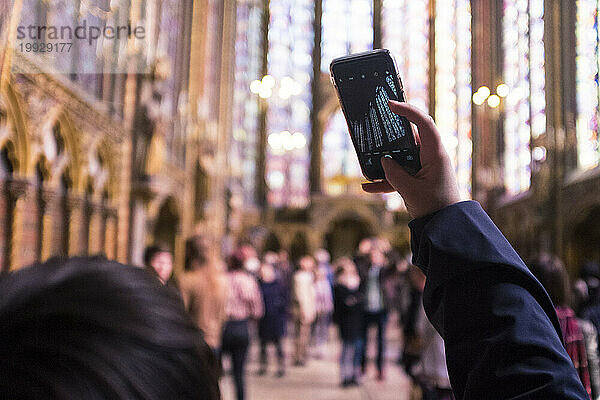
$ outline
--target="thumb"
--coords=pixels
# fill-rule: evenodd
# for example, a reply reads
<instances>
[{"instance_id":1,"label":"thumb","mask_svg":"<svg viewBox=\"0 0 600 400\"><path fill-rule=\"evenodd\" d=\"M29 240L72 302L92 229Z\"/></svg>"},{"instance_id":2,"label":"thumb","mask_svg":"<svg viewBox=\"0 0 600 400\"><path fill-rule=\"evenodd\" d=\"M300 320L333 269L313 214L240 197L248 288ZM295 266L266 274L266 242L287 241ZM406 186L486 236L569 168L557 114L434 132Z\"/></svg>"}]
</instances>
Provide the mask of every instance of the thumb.
<instances>
[{"instance_id":1,"label":"thumb","mask_svg":"<svg viewBox=\"0 0 600 400\"><path fill-rule=\"evenodd\" d=\"M403 167L396 161L390 156L385 156L381 158L381 162L383 169L385 173L386 180L397 190L406 187L412 183L415 178L405 171Z\"/></svg>"}]
</instances>

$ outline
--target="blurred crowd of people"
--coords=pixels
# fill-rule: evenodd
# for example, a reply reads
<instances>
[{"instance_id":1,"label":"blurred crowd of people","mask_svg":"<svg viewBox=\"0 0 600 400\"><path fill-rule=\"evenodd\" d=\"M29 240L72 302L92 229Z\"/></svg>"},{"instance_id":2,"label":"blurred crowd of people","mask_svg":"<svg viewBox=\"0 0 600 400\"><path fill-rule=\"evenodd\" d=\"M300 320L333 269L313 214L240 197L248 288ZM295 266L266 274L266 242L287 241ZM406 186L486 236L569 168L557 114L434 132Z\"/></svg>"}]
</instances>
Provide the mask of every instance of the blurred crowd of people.
<instances>
[{"instance_id":1,"label":"blurred crowd of people","mask_svg":"<svg viewBox=\"0 0 600 400\"><path fill-rule=\"evenodd\" d=\"M341 345L339 359L340 385L344 387L358 386L370 367L368 354L370 331L375 330L375 379L385 380L386 364L386 334L389 317L394 312L402 333L397 362L412 379L415 389L423 399L452 399L452 394L446 368L443 341L426 318L421 301L425 278L419 269L411 265L409 254L400 255L384 238L374 237L361 240L355 254L331 261L328 251L321 249L292 261L286 251L268 251L261 255L249 242L241 242L227 258L219 255L219 244L203 236L195 236L186 242L185 271L174 280L172 276L172 253L162 246L148 246L144 259L147 267L166 285L177 287L192 318L204 334L205 339L219 360L229 356L237 400L244 399L246 362L251 341L256 340L260 347L259 376L269 372L268 347L273 345L276 358L275 377L283 377L286 372L286 356L283 343L285 336L292 340L293 350L289 357L293 366L302 368L312 358L323 358L335 324Z\"/></svg>"}]
</instances>

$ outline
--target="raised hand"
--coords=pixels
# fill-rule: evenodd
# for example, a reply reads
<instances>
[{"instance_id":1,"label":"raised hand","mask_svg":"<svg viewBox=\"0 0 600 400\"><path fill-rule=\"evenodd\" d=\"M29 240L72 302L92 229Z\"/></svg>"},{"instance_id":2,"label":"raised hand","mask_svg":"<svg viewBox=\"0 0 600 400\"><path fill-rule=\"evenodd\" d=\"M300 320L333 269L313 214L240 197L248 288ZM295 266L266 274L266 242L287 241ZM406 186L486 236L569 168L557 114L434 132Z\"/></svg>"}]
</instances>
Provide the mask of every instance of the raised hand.
<instances>
[{"instance_id":1,"label":"raised hand","mask_svg":"<svg viewBox=\"0 0 600 400\"><path fill-rule=\"evenodd\" d=\"M450 160L443 146L439 132L432 117L413 106L407 103L390 100L388 104L392 112L405 117L411 122L415 124L418 130L418 141L420 145L420 156L422 168L416 175L412 176L405 171L397 162L390 157L383 157L381 161L386 177L385 181L364 183L361 188L370 193L386 193L397 191L403 198L409 214L414 218L423 216L460 201L460 197L456 180L455 173Z\"/></svg>"}]
</instances>

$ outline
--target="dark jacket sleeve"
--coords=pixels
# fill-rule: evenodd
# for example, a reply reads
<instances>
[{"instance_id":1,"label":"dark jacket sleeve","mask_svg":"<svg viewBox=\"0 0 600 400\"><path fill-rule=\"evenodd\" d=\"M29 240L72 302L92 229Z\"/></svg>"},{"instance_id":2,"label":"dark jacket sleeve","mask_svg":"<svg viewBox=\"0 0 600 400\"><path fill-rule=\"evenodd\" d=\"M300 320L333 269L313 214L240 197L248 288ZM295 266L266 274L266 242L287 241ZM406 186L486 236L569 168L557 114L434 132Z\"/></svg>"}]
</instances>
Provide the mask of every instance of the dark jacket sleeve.
<instances>
[{"instance_id":1,"label":"dark jacket sleeve","mask_svg":"<svg viewBox=\"0 0 600 400\"><path fill-rule=\"evenodd\" d=\"M413 258L413 263L422 269L427 276L423 302L428 317L445 341L447 364L452 387L457 399L587 399L588 397L562 344L559 324L551 300L541 285L532 275L514 250L477 202L468 201L452 205L410 223Z\"/></svg>"}]
</instances>

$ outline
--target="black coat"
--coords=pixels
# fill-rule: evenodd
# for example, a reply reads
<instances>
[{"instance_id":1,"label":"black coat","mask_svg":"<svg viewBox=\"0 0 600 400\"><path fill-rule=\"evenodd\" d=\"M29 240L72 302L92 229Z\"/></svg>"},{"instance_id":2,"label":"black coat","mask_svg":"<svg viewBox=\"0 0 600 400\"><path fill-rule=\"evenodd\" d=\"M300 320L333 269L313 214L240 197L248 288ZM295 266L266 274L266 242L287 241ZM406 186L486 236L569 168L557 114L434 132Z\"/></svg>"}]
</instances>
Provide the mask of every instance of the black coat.
<instances>
[{"instance_id":1,"label":"black coat","mask_svg":"<svg viewBox=\"0 0 600 400\"><path fill-rule=\"evenodd\" d=\"M359 288L353 290L337 282L334 286L334 315L333 313L334 322L339 326L340 337L345 341L351 341L361 337L361 327L363 315L364 303L364 297Z\"/></svg>"},{"instance_id":2,"label":"black coat","mask_svg":"<svg viewBox=\"0 0 600 400\"><path fill-rule=\"evenodd\" d=\"M269 283L260 281L260 289L263 297L264 307L264 314L258 324L258 328L259 337L264 341L272 341L280 338L284 335L288 312L288 297L284 285L281 281L277 279Z\"/></svg>"},{"instance_id":3,"label":"black coat","mask_svg":"<svg viewBox=\"0 0 600 400\"><path fill-rule=\"evenodd\" d=\"M427 316L444 339L448 370L452 388L457 399L589 399L567 353L562 344L560 325L551 301L545 290L529 271L520 258L477 202L467 200L450 206L410 222L413 263L421 268L427 277L423 300Z\"/></svg>"}]
</instances>

